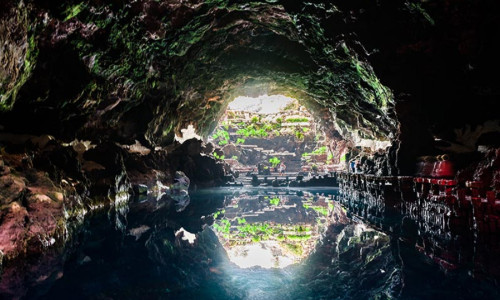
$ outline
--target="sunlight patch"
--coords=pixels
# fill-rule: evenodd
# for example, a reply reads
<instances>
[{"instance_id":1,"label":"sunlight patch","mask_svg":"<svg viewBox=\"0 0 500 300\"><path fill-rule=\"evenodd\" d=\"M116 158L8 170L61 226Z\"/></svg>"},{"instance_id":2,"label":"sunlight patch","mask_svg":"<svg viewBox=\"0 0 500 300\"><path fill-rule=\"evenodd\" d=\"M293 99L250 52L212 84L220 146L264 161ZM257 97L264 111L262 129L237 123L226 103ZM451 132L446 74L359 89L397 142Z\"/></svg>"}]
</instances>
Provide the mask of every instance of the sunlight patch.
<instances>
[{"instance_id":1,"label":"sunlight patch","mask_svg":"<svg viewBox=\"0 0 500 300\"><path fill-rule=\"evenodd\" d=\"M288 105L297 100L281 95L263 95L254 98L252 97L240 96L234 99L228 106L229 110L250 112L264 114L275 114L281 111Z\"/></svg>"},{"instance_id":2,"label":"sunlight patch","mask_svg":"<svg viewBox=\"0 0 500 300\"><path fill-rule=\"evenodd\" d=\"M183 237L180 239L187 241L191 244L193 244L196 239L196 235L187 231L182 227L177 231L175 232L175 236L181 235Z\"/></svg>"},{"instance_id":3,"label":"sunlight patch","mask_svg":"<svg viewBox=\"0 0 500 300\"><path fill-rule=\"evenodd\" d=\"M230 261L234 263L241 268L249 268L258 266L264 268L284 268L288 266L299 262L300 258L284 252L278 243L273 241L265 241L267 242L253 243L232 247L227 251Z\"/></svg>"},{"instance_id":4,"label":"sunlight patch","mask_svg":"<svg viewBox=\"0 0 500 300\"><path fill-rule=\"evenodd\" d=\"M186 129L181 129L182 137L180 137L177 135L175 135L175 140L182 144L185 141L194 138L201 140L201 137L197 134L195 129L193 125L189 125Z\"/></svg>"}]
</instances>

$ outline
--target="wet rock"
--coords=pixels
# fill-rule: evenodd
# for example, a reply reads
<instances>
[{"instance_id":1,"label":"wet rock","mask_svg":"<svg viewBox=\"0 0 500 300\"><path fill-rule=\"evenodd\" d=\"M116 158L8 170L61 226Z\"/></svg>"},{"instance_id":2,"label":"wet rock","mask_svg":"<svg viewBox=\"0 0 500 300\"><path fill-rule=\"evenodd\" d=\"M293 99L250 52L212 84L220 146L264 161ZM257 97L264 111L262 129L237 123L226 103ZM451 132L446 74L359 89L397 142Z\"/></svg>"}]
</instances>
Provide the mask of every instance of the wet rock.
<instances>
[{"instance_id":1,"label":"wet rock","mask_svg":"<svg viewBox=\"0 0 500 300\"><path fill-rule=\"evenodd\" d=\"M26 185L23 178L17 176L11 175L5 175L0 177L0 205L9 204L14 201L20 199L25 191ZM6 168L8 167L3 167Z\"/></svg>"},{"instance_id":2,"label":"wet rock","mask_svg":"<svg viewBox=\"0 0 500 300\"><path fill-rule=\"evenodd\" d=\"M29 217L27 209L18 202L13 202L6 207L3 207L0 213L2 221L0 225L0 249L3 253L4 259L12 259L23 253L26 251L24 243L27 237L26 226L27 228L27 222Z\"/></svg>"},{"instance_id":3,"label":"wet rock","mask_svg":"<svg viewBox=\"0 0 500 300\"><path fill-rule=\"evenodd\" d=\"M134 236L136 241L139 240L142 235L151 229L149 226L145 225L141 225L141 226L134 228L130 229L129 232L130 235Z\"/></svg>"},{"instance_id":4,"label":"wet rock","mask_svg":"<svg viewBox=\"0 0 500 300\"><path fill-rule=\"evenodd\" d=\"M188 191L190 183L190 179L181 171L177 171L175 175L174 183L171 187L169 196L174 200L175 204L175 208L177 212L181 212L189 205L190 201L189 193Z\"/></svg>"},{"instance_id":5,"label":"wet rock","mask_svg":"<svg viewBox=\"0 0 500 300\"><path fill-rule=\"evenodd\" d=\"M137 184L133 186L134 193L139 195L143 194L147 194L148 192L148 186L143 184Z\"/></svg>"}]
</instances>

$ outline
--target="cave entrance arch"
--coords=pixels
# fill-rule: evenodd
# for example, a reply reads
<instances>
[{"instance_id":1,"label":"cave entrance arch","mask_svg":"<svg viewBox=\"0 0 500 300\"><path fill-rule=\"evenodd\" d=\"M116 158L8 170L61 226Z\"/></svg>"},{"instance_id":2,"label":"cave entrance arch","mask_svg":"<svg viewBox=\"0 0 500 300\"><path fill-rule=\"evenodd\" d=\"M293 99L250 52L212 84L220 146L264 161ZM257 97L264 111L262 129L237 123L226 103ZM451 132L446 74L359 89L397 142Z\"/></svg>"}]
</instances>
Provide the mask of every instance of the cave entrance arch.
<instances>
[{"instance_id":1,"label":"cave entrance arch","mask_svg":"<svg viewBox=\"0 0 500 300\"><path fill-rule=\"evenodd\" d=\"M334 154L330 149L330 142L319 123L311 112L296 99L278 94L272 95L261 95L256 97L240 96L236 97L230 102L209 139L218 149L214 152L214 156L227 162L236 174L253 174L275 176L300 176L328 174L338 169L339 165L334 163Z\"/></svg>"}]
</instances>

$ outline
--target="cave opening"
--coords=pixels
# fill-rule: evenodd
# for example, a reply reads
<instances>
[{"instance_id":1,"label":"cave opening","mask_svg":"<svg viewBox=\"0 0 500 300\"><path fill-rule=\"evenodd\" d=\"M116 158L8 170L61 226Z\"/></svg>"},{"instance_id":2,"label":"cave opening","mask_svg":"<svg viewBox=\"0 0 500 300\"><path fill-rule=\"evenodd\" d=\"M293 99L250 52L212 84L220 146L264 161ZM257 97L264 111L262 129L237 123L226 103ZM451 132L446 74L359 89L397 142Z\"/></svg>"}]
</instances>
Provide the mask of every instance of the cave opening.
<instances>
[{"instance_id":1,"label":"cave opening","mask_svg":"<svg viewBox=\"0 0 500 300\"><path fill-rule=\"evenodd\" d=\"M238 96L230 101L208 141L212 143L217 147L213 154L218 159L223 160L230 165L237 177L256 175L264 175L290 179L298 176L325 175L343 168L342 164L333 162L340 162L340 157L343 153L334 153L330 150L331 140L324 134L324 129L314 115L297 99L278 94L276 95L261 95L256 97ZM282 183L274 182L276 187Z\"/></svg>"}]
</instances>

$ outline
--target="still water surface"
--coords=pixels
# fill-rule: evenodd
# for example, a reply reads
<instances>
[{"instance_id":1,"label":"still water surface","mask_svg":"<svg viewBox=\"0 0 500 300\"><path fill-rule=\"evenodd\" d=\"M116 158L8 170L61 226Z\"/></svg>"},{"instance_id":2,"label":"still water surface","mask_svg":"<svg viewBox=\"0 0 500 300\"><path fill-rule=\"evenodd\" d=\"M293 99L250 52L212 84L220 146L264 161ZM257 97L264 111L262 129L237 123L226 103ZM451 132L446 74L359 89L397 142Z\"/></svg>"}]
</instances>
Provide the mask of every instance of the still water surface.
<instances>
[{"instance_id":1,"label":"still water surface","mask_svg":"<svg viewBox=\"0 0 500 300\"><path fill-rule=\"evenodd\" d=\"M154 199L134 199L122 217L122 226L116 226L116 218L102 212L86 219L85 228L75 240L75 250L70 252L57 280L30 290L27 299L36 299L393 299L500 299L495 284L490 281L473 279L465 270L444 271L431 260L393 234L379 231L353 216L338 203L338 190L329 188L299 189L236 189L222 188L191 192L191 203L181 214L157 205Z\"/></svg>"}]
</instances>

